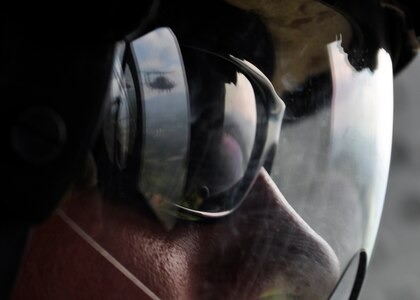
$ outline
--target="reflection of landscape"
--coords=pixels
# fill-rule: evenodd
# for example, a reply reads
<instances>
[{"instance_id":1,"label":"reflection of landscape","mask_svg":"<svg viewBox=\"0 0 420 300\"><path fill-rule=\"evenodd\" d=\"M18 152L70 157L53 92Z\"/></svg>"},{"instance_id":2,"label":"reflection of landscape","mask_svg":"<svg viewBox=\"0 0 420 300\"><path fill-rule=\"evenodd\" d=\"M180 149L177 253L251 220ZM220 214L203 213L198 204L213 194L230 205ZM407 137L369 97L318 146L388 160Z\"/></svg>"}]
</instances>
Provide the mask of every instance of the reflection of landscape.
<instances>
[{"instance_id":1,"label":"reflection of landscape","mask_svg":"<svg viewBox=\"0 0 420 300\"><path fill-rule=\"evenodd\" d=\"M186 108L186 96L182 93L156 93L156 96L150 98L145 101L145 117L144 124L146 124L144 130L145 136L143 158L144 163L142 181L142 185L149 193L156 193L168 197L175 196L179 193L184 181L186 170L186 154L188 150L189 138L189 130L188 111Z\"/></svg>"},{"instance_id":2,"label":"reflection of landscape","mask_svg":"<svg viewBox=\"0 0 420 300\"><path fill-rule=\"evenodd\" d=\"M187 88L181 56L179 52L179 46L173 32L167 28L159 28L132 42L131 46L138 66L143 102L143 142L142 173L140 178L139 189L150 199L169 197L176 202L183 190L186 173L186 158L189 141L189 105Z\"/></svg>"}]
</instances>

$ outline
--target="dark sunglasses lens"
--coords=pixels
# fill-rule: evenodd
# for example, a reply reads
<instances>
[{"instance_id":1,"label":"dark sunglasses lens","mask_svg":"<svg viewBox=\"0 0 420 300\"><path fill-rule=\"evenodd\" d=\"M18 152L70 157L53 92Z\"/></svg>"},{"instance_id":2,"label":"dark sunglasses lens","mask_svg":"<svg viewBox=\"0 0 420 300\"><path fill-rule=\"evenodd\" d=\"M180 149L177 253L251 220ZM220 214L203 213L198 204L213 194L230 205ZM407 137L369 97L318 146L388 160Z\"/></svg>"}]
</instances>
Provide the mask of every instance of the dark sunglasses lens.
<instances>
[{"instance_id":1,"label":"dark sunglasses lens","mask_svg":"<svg viewBox=\"0 0 420 300\"><path fill-rule=\"evenodd\" d=\"M125 55L121 59L123 67L117 74L108 117L104 129L105 142L111 160L121 171L124 176L147 201L155 212L177 207L191 209L197 212L222 214L227 214L239 205L262 163L261 159L267 131L267 121L266 102L255 80L231 61L196 49L180 48L172 32L168 29L162 28L134 41L126 48ZM153 48L156 40L164 41L166 46Z\"/></svg>"},{"instance_id":2,"label":"dark sunglasses lens","mask_svg":"<svg viewBox=\"0 0 420 300\"><path fill-rule=\"evenodd\" d=\"M243 197L245 187L241 184L250 171L250 164L255 155L253 153L257 133L258 113L257 97L251 82L234 64L216 56L196 50L182 49L189 89L191 121L191 142L188 178L186 190L186 199L182 204L191 208L206 211L222 211L232 209ZM238 190L239 186L242 191Z\"/></svg>"}]
</instances>

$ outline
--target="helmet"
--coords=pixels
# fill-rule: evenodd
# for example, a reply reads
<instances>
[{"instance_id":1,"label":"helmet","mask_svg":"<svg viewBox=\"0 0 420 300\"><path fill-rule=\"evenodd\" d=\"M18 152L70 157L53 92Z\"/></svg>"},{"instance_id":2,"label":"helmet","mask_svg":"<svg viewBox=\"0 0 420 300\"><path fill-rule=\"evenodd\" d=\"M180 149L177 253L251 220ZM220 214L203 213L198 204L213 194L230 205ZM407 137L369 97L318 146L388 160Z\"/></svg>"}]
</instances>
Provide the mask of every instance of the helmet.
<instances>
[{"instance_id":1,"label":"helmet","mask_svg":"<svg viewBox=\"0 0 420 300\"><path fill-rule=\"evenodd\" d=\"M217 1L161 1L141 1L137 4L122 3L105 11L94 26L90 24L91 13L74 10L71 20L60 13L27 18L13 9L5 16L2 52L7 59L1 69L7 110L3 122L9 141L3 163L9 176L2 185L13 197L2 200L2 262L4 294L15 299L35 298L212 299L357 299L374 246L386 189L391 150L393 102L392 77L409 63L417 46L418 23L409 17L410 1L221 0Z\"/></svg>"}]
</instances>

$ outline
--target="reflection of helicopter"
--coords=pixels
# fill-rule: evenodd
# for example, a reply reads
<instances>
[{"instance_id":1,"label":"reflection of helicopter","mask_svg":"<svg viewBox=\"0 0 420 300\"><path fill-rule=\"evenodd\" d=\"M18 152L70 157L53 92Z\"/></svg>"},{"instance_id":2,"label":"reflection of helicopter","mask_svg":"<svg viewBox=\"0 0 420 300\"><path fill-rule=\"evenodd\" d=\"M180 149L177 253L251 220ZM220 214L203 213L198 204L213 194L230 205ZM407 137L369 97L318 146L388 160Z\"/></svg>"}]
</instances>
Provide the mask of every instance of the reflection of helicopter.
<instances>
[{"instance_id":1,"label":"reflection of helicopter","mask_svg":"<svg viewBox=\"0 0 420 300\"><path fill-rule=\"evenodd\" d=\"M161 71L144 71L143 74L145 75L145 79L146 85L150 88L154 90L159 90L168 92L174 88L176 84L165 75L172 72L170 71L165 72Z\"/></svg>"}]
</instances>

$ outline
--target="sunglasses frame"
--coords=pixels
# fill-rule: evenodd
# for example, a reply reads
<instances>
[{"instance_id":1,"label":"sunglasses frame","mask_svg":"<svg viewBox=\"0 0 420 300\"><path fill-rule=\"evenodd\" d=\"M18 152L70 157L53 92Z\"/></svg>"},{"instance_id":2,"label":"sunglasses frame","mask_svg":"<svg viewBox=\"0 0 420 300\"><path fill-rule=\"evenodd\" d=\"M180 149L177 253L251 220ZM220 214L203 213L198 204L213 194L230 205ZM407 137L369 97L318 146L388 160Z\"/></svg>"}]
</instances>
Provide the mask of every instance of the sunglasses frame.
<instances>
[{"instance_id":1,"label":"sunglasses frame","mask_svg":"<svg viewBox=\"0 0 420 300\"><path fill-rule=\"evenodd\" d=\"M144 165L144 140L147 125L143 119L145 113L144 92L145 84L141 78L141 66L136 60L133 44L136 40L130 41L125 41L117 61L121 65L120 78L128 68L133 79L137 105L137 119L136 132L143 134L142 141L135 141L135 155L129 155L124 170L120 170L124 178L134 184L137 191L149 204L157 214L162 216L161 211L181 219L193 220L221 218L231 214L241 205L252 186L258 174L259 170L263 167L269 171L275 154L280 135L280 131L285 111L285 105L283 101L277 94L270 80L255 66L249 62L238 58L232 55L223 55L199 48L187 46L179 47L177 39L170 29L165 27L173 36L174 42L172 46L178 51L185 82L187 86L185 67L182 61L181 49L186 49L208 55L233 65L237 70L245 75L252 85L255 95L262 98L265 113L263 125L259 124L262 128L257 129L258 140L255 141L249 163L243 176L237 183L226 192L228 198L240 198L234 201L225 202L221 211L211 211L196 209L182 205L182 201L176 202L161 198L157 207L147 196L141 187L147 186L142 182L143 170L135 170ZM111 150L110 161L114 164L118 163L117 151ZM115 121L114 128L110 131L116 133L118 124L117 116L111 118ZM187 102L189 102L188 88L186 85Z\"/></svg>"}]
</instances>

